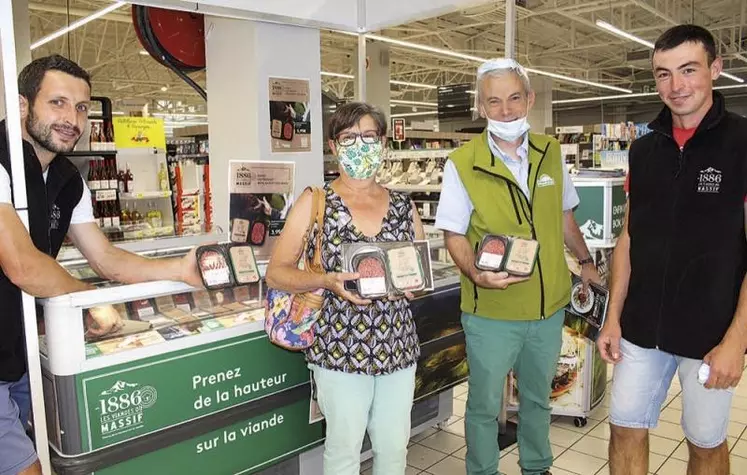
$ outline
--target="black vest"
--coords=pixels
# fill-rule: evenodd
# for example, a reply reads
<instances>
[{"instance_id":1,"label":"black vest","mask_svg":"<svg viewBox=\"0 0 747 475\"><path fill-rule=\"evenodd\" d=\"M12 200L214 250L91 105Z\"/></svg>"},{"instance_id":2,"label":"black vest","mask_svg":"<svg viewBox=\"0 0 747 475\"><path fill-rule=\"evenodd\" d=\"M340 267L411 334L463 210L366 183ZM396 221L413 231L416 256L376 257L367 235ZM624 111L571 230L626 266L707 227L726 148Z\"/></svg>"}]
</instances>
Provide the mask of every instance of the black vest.
<instances>
[{"instance_id":1,"label":"black vest","mask_svg":"<svg viewBox=\"0 0 747 475\"><path fill-rule=\"evenodd\" d=\"M745 235L744 203L747 192L747 119L726 111L723 95L713 92L714 104L682 151L672 137L672 114L666 107L649 126L654 131L635 141L629 151L630 177L629 221L631 272L629 287L621 320L623 337L641 347L658 349L687 358L701 359L721 341L734 317L740 289L747 267L747 243Z\"/></svg>"},{"instance_id":2,"label":"black vest","mask_svg":"<svg viewBox=\"0 0 747 475\"><path fill-rule=\"evenodd\" d=\"M67 158L59 156L54 159L49 166L47 180L45 184L40 163L30 143L23 141L24 160L28 201L30 235L36 248L54 258L58 254L68 230L73 210L79 202L83 193L82 179L77 169ZM23 314L21 304L21 291L0 271L0 341L0 381L17 381L26 372L25 348L23 332ZM3 120L0 124L0 163L12 178L5 123Z\"/></svg>"}]
</instances>

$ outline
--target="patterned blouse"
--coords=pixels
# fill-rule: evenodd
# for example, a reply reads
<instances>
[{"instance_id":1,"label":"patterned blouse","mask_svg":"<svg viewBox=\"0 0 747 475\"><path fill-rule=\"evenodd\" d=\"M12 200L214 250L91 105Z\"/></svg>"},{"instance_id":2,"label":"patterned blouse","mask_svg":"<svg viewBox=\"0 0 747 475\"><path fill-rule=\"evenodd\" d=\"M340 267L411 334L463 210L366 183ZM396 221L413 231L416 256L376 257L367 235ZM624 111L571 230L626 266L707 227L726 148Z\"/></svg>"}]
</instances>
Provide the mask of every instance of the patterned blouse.
<instances>
[{"instance_id":1,"label":"patterned blouse","mask_svg":"<svg viewBox=\"0 0 747 475\"><path fill-rule=\"evenodd\" d=\"M382 375L406 368L416 363L420 353L419 343L408 299L403 298L393 301L379 299L366 306L359 306L341 298L331 291L326 291L322 313L314 328L315 342L306 352L307 362L327 369L366 375ZM325 272L342 272L341 243L395 241L411 241L415 237L411 200L407 194L390 191L390 206L379 233L373 237L367 237L353 225L350 213L342 199L329 184L325 184L326 206L322 245L322 258ZM316 225L312 232L309 252L313 255L317 230Z\"/></svg>"}]
</instances>

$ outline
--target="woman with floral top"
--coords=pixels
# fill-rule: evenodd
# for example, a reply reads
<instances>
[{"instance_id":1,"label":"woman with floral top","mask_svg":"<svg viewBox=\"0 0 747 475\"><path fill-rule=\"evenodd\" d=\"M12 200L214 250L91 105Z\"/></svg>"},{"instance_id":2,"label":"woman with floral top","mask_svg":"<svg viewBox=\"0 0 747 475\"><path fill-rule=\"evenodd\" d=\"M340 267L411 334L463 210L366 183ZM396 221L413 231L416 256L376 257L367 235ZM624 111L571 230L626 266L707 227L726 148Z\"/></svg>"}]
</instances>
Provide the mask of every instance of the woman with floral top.
<instances>
[{"instance_id":1,"label":"woman with floral top","mask_svg":"<svg viewBox=\"0 0 747 475\"><path fill-rule=\"evenodd\" d=\"M275 245L266 276L268 286L295 293L326 289L321 317L315 325L315 342L305 353L317 388L318 402L327 422L324 462L324 475L359 475L362 443L367 430L372 443L375 475L403 475L405 471L419 344L407 294L402 298L367 300L345 289L344 281L357 279L359 274L342 272L341 245L345 243L395 241L411 241L425 238L422 224L415 205L406 194L388 190L374 180L384 157L386 146L387 120L376 108L364 103L349 103L337 108L329 122L329 145L339 161L340 177L325 186L326 205L323 229L312 229L310 253L321 251L326 275L316 275L297 270L296 264L302 250L312 205L312 194L308 191L303 193L290 211L283 231ZM313 249L317 232L322 232L322 250Z\"/></svg>"}]
</instances>

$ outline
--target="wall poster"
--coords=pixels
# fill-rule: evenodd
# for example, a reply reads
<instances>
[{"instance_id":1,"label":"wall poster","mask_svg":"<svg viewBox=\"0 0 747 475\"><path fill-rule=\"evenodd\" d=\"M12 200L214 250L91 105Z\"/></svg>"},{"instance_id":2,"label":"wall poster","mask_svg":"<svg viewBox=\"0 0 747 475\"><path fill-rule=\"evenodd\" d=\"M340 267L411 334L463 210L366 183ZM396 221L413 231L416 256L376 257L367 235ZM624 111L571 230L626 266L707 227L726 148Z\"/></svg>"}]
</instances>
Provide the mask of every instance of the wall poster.
<instances>
[{"instance_id":1,"label":"wall poster","mask_svg":"<svg viewBox=\"0 0 747 475\"><path fill-rule=\"evenodd\" d=\"M310 99L310 80L275 78L270 77L269 82L269 95L271 152L311 152L311 122Z\"/></svg>"},{"instance_id":2,"label":"wall poster","mask_svg":"<svg viewBox=\"0 0 747 475\"><path fill-rule=\"evenodd\" d=\"M294 162L246 161L231 160L229 164L229 221L231 241L252 244L257 259L269 259L273 243L282 230L288 213L293 203L294 197L295 166Z\"/></svg>"}]
</instances>

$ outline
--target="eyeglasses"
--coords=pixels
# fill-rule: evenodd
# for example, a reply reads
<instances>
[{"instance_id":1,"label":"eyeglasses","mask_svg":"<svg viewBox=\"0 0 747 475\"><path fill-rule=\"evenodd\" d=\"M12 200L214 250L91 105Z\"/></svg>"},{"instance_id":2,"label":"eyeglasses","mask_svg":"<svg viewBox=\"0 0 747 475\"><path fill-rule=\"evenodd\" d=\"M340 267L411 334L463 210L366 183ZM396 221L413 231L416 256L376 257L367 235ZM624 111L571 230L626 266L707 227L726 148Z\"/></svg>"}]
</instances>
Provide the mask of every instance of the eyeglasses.
<instances>
[{"instance_id":1,"label":"eyeglasses","mask_svg":"<svg viewBox=\"0 0 747 475\"><path fill-rule=\"evenodd\" d=\"M361 134L349 133L343 134L337 137L336 142L341 146L349 146L353 145L358 137L360 137L363 143L370 144L375 144L380 141L380 137L377 132L366 132Z\"/></svg>"}]
</instances>

